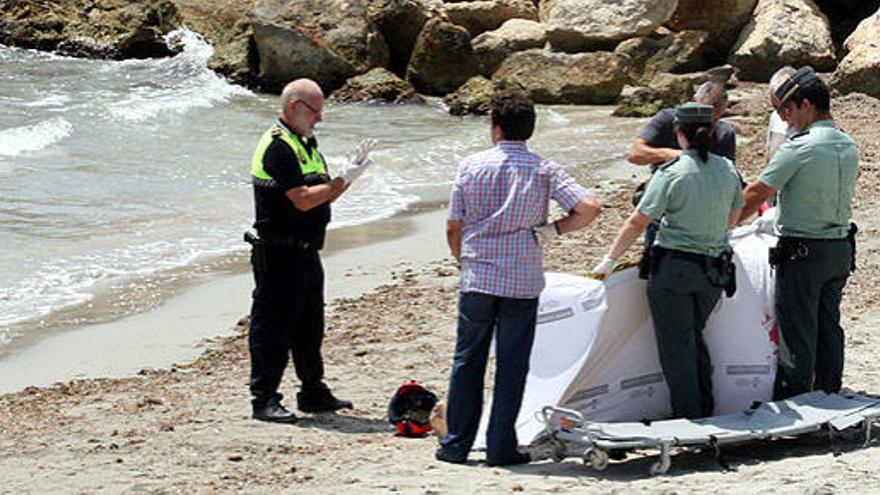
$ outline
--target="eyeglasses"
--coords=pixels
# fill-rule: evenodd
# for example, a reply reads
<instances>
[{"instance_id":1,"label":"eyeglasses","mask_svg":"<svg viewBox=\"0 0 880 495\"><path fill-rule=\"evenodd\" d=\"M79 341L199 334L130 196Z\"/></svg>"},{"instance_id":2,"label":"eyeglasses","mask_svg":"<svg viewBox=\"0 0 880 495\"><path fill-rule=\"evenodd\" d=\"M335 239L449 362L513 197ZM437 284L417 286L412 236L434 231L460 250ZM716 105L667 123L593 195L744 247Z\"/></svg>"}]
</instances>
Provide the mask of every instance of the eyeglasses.
<instances>
[{"instance_id":1,"label":"eyeglasses","mask_svg":"<svg viewBox=\"0 0 880 495\"><path fill-rule=\"evenodd\" d=\"M294 101L301 103L307 108L316 116L320 118L321 116L322 118L322 112L317 110L312 106L305 101L301 99L297 99Z\"/></svg>"}]
</instances>

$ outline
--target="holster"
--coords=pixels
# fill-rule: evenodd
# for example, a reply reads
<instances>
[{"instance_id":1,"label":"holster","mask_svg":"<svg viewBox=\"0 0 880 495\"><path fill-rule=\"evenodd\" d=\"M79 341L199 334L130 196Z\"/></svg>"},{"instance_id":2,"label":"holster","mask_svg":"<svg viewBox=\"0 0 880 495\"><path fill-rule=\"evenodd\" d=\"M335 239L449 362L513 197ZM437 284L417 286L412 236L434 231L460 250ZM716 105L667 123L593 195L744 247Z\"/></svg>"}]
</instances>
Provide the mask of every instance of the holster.
<instances>
[{"instance_id":1,"label":"holster","mask_svg":"<svg viewBox=\"0 0 880 495\"><path fill-rule=\"evenodd\" d=\"M855 237L858 231L858 227L856 223L851 222L847 237L848 242L850 243L852 254L850 272L854 272L856 269L856 241Z\"/></svg>"},{"instance_id":2,"label":"holster","mask_svg":"<svg viewBox=\"0 0 880 495\"><path fill-rule=\"evenodd\" d=\"M771 267L775 269L780 263L787 260L791 261L800 258L806 258L809 254L809 247L799 239L786 237L780 237L776 246L769 248L768 260Z\"/></svg>"},{"instance_id":3,"label":"holster","mask_svg":"<svg viewBox=\"0 0 880 495\"><path fill-rule=\"evenodd\" d=\"M653 248L653 246L646 246L643 250L642 256L638 266L638 276L640 279L647 280L650 276L654 259L657 254Z\"/></svg>"},{"instance_id":4,"label":"holster","mask_svg":"<svg viewBox=\"0 0 880 495\"><path fill-rule=\"evenodd\" d=\"M736 291L736 266L733 260L733 251L730 248L717 257L705 257L704 262L704 270L710 282L713 286L723 288L725 295L729 298L733 297Z\"/></svg>"},{"instance_id":5,"label":"holster","mask_svg":"<svg viewBox=\"0 0 880 495\"><path fill-rule=\"evenodd\" d=\"M246 231L243 239L251 245L251 263L255 271L268 271L268 256L266 243L255 233L251 231Z\"/></svg>"}]
</instances>

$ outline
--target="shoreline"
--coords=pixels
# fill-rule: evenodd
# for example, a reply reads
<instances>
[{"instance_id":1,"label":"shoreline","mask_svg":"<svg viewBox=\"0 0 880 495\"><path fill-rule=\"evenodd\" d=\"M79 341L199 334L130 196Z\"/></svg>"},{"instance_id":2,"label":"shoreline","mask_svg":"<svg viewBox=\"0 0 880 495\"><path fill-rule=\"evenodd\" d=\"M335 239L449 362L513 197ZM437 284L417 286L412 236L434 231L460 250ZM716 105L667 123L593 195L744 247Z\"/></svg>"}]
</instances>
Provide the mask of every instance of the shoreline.
<instances>
[{"instance_id":1,"label":"shoreline","mask_svg":"<svg viewBox=\"0 0 880 495\"><path fill-rule=\"evenodd\" d=\"M45 386L74 379L117 378L135 375L143 369L176 367L179 363L195 361L206 349L206 343L232 336L237 322L248 314L253 284L251 271L241 273L223 274L204 282L183 288L154 308L105 322L60 330L32 338L31 342L0 357L0 395L15 392L31 386ZM425 204L392 217L360 225L341 227L328 232L327 245L322 253L325 271L328 310L339 299L353 298L392 280L392 270L403 265L418 265L441 259L447 254L444 234L445 210L436 205ZM411 249L407 257L396 256L406 249Z\"/></svg>"}]
</instances>

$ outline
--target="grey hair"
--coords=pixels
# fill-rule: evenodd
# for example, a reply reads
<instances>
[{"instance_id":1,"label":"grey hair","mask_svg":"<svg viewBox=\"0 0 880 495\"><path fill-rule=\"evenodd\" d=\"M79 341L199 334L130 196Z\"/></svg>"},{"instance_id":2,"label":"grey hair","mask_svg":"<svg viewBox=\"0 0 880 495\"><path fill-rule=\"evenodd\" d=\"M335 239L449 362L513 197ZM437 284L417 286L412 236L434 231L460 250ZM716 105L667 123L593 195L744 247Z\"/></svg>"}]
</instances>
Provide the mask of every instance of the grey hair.
<instances>
[{"instance_id":1,"label":"grey hair","mask_svg":"<svg viewBox=\"0 0 880 495\"><path fill-rule=\"evenodd\" d=\"M709 81L702 84L695 93L693 100L697 102L711 105L717 107L728 102L728 95L723 83Z\"/></svg>"},{"instance_id":2,"label":"grey hair","mask_svg":"<svg viewBox=\"0 0 880 495\"><path fill-rule=\"evenodd\" d=\"M775 93L783 83L791 77L796 71L795 67L789 66L784 66L776 71L771 77L769 83L770 92Z\"/></svg>"}]
</instances>

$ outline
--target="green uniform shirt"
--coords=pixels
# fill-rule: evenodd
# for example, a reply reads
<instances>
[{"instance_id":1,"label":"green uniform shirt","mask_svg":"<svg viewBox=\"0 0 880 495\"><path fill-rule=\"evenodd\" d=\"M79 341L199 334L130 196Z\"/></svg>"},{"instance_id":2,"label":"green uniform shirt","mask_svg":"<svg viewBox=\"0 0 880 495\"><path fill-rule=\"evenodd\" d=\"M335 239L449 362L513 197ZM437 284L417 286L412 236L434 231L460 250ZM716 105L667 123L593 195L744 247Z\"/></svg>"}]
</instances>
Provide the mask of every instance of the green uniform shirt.
<instances>
[{"instance_id":1,"label":"green uniform shirt","mask_svg":"<svg viewBox=\"0 0 880 495\"><path fill-rule=\"evenodd\" d=\"M660 168L652 177L637 210L650 217L661 220L661 227L654 244L665 248L713 256L717 256L727 248L726 233L731 210L742 207L744 203L740 180L730 160L711 153L707 162L703 163L695 149L688 149L676 160Z\"/></svg>"},{"instance_id":2,"label":"green uniform shirt","mask_svg":"<svg viewBox=\"0 0 880 495\"><path fill-rule=\"evenodd\" d=\"M777 151L759 179L763 184L779 191L777 214L777 228L783 236L823 239L839 239L847 236L852 212L851 204L858 171L858 151L854 142L847 134L839 130L831 120L822 120L814 123L804 132L789 138Z\"/></svg>"}]
</instances>

